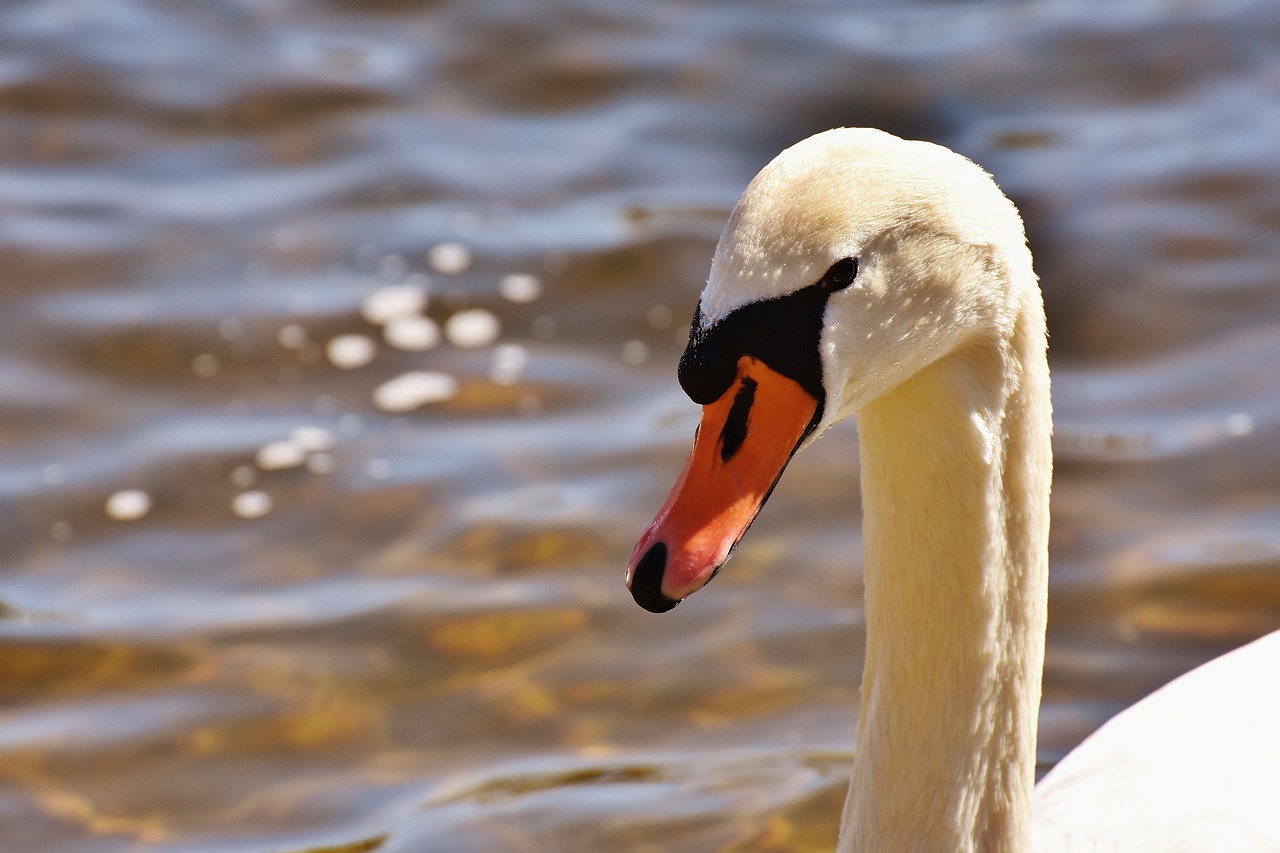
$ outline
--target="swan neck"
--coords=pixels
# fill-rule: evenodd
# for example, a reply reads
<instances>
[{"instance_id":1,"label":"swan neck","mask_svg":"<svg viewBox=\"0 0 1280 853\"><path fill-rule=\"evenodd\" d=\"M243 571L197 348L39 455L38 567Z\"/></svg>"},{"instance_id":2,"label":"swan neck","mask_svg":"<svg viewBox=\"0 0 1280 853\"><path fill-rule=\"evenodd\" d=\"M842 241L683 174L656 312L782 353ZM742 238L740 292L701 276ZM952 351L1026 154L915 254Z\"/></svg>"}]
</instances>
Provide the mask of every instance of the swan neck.
<instances>
[{"instance_id":1,"label":"swan neck","mask_svg":"<svg viewBox=\"0 0 1280 853\"><path fill-rule=\"evenodd\" d=\"M840 850L1017 851L1029 849L1036 732L1044 649L1050 450L1050 416L1043 313L1037 289L1031 288L1009 334L970 342L863 409L859 418L863 473L867 646L853 778L844 816Z\"/></svg>"}]
</instances>

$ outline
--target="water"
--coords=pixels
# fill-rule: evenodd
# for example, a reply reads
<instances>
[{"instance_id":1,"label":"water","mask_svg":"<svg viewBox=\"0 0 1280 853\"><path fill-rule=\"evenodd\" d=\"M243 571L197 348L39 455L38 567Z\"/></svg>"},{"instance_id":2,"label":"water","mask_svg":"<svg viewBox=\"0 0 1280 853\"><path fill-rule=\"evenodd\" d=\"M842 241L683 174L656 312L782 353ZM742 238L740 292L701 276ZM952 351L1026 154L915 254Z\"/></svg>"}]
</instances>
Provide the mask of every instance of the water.
<instances>
[{"instance_id":1,"label":"water","mask_svg":"<svg viewBox=\"0 0 1280 853\"><path fill-rule=\"evenodd\" d=\"M725 215L750 176L784 145L829 126L864 123L954 146L990 168L1024 210L1048 304L1057 425L1050 638L1040 753L1045 768L1108 716L1183 670L1280 625L1280 110L1280 10L1271 2L1064 2L689 4L553 0L531 10L495 0L450 3L52 0L8 4L0 13L0 360L0 696L0 848L25 851L820 850L832 845L851 749L862 638L855 426L842 426L797 460L732 563L708 590L662 618L640 611L622 586L622 564L684 457L697 415L673 379L685 329Z\"/></svg>"}]
</instances>

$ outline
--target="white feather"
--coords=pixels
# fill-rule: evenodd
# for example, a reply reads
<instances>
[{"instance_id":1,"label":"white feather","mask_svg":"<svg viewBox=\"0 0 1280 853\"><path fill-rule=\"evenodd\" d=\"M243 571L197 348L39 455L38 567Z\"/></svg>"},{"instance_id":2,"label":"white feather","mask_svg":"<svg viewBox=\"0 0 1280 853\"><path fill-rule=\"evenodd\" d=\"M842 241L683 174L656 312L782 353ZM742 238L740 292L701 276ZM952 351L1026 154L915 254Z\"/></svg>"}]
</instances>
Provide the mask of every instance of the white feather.
<instances>
[{"instance_id":1,"label":"white feather","mask_svg":"<svg viewBox=\"0 0 1280 853\"><path fill-rule=\"evenodd\" d=\"M841 257L860 259L856 283L829 298L820 346L826 395L823 426L859 413L865 511L867 648L855 762L840 840L841 851L1014 851L1037 850L1229 851L1280 850L1280 634L1272 635L1183 677L1117 717L1064 760L1033 794L1036 726L1043 658L1047 572L1050 412L1043 307L1018 213L983 170L945 148L860 128L822 132L784 151L750 183L721 237L701 304L704 321L710 325L739 307L806 287Z\"/></svg>"}]
</instances>

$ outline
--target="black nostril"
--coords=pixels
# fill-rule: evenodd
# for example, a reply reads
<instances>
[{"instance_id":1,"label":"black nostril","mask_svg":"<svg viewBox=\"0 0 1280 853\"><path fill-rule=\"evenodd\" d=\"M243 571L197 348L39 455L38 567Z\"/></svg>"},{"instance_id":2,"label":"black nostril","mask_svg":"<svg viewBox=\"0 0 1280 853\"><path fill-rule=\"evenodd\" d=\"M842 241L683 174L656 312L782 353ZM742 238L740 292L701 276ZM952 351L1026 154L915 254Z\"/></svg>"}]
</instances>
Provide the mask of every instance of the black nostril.
<instances>
[{"instance_id":1,"label":"black nostril","mask_svg":"<svg viewBox=\"0 0 1280 853\"><path fill-rule=\"evenodd\" d=\"M680 602L667 597L660 591L667 557L667 549L664 543L656 542L644 555L635 567L630 584L630 590L635 602L650 612L661 613L669 611Z\"/></svg>"}]
</instances>

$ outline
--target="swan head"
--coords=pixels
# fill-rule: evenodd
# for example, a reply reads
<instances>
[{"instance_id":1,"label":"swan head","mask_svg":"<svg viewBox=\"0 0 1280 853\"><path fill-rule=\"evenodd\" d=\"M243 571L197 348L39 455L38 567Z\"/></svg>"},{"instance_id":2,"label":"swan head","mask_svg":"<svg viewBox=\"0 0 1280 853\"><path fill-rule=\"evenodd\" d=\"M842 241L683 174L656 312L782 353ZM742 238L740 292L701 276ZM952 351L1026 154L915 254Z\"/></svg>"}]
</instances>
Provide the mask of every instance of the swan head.
<instances>
[{"instance_id":1,"label":"swan head","mask_svg":"<svg viewBox=\"0 0 1280 853\"><path fill-rule=\"evenodd\" d=\"M843 128L817 134L782 152L753 179L731 214L714 255L709 279L698 306L678 374L683 389L704 408L694 450L658 515L639 541L628 566L627 582L637 603L654 612L667 611L711 579L754 519L792 455L835 422L853 414L969 340L1010 330L1023 295L1017 288L1035 286L1018 212L982 169L960 155L931 143L903 140L878 130ZM1025 267L1026 275L1009 275L1014 267Z\"/></svg>"}]
</instances>

